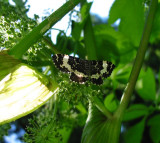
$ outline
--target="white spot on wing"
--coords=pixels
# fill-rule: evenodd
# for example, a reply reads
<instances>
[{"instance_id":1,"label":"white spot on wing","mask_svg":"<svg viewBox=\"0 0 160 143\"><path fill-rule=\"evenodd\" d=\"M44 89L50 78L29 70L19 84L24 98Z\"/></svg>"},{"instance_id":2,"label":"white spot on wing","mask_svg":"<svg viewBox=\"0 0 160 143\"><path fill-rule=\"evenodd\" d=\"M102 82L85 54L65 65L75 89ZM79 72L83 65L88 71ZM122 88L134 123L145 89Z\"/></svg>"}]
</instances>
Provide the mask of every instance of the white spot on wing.
<instances>
[{"instance_id":1,"label":"white spot on wing","mask_svg":"<svg viewBox=\"0 0 160 143\"><path fill-rule=\"evenodd\" d=\"M61 67L64 67L67 68L70 72L74 71L70 68L72 67L68 64L69 56L68 55L64 55L63 60L63 65L62 63Z\"/></svg>"},{"instance_id":2,"label":"white spot on wing","mask_svg":"<svg viewBox=\"0 0 160 143\"><path fill-rule=\"evenodd\" d=\"M97 74L92 75L91 78L93 78L98 79L101 75L97 73Z\"/></svg>"},{"instance_id":3,"label":"white spot on wing","mask_svg":"<svg viewBox=\"0 0 160 143\"><path fill-rule=\"evenodd\" d=\"M107 61L103 61L103 68L100 72L100 74L97 73L91 76L91 78L93 78L98 79L100 76L101 78L104 73L107 73L107 65L108 67Z\"/></svg>"},{"instance_id":4,"label":"white spot on wing","mask_svg":"<svg viewBox=\"0 0 160 143\"><path fill-rule=\"evenodd\" d=\"M68 64L69 56L68 55L64 55L63 60L63 65L62 63L61 67L65 67L66 68L71 72L75 73L78 77L88 77L86 75L76 70L74 70L70 67L72 66Z\"/></svg>"},{"instance_id":5,"label":"white spot on wing","mask_svg":"<svg viewBox=\"0 0 160 143\"><path fill-rule=\"evenodd\" d=\"M100 72L101 74L102 75L107 72L107 68L108 66L107 61L103 61L103 68Z\"/></svg>"}]
</instances>

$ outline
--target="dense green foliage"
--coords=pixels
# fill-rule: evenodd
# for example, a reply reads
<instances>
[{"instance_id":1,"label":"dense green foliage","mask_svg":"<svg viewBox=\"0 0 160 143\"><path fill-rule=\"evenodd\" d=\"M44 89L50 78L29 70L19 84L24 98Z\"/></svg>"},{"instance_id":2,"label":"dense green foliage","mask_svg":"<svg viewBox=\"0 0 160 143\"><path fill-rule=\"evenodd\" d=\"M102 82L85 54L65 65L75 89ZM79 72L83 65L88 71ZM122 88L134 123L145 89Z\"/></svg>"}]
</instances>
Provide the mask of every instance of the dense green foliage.
<instances>
[{"instance_id":1,"label":"dense green foliage","mask_svg":"<svg viewBox=\"0 0 160 143\"><path fill-rule=\"evenodd\" d=\"M142 0L136 0L132 1L124 0L116 0L112 5L108 21L103 23L94 21L95 17L93 17L88 13L92 4L83 2L80 6L80 11L76 11L77 19L81 18L81 22L75 21L70 21L72 24L72 31L70 36L66 36L65 31L59 30L56 45L51 40L50 28L46 29L41 34L38 25L38 15L33 19L28 18L26 13L29 9L25 8L25 3L15 0L16 5L12 6L5 0L0 0L0 50L9 50L7 52L20 60L16 63L21 62L31 66L43 75L48 79L47 86L51 89L53 84L49 84L53 81L58 83L59 89L50 99L47 103L28 116L25 116L26 120L23 126L26 132L24 139L26 143L42 143L46 142L51 143L73 143L77 142L88 143L114 143L118 142L129 143L145 143L147 142L160 143L160 138L160 71L159 67L160 61L160 51L159 47L160 43L160 3L158 3L157 9L153 24L151 35L147 45L147 49L142 67L133 67L142 69L141 70L134 90L134 85L132 95L129 99L129 106L123 109L124 114L116 112L121 105L121 99L129 80L136 55L137 55L140 43L144 36L145 24L148 12L152 13L154 6L149 12L150 1ZM89 83L82 85L71 82L66 74L61 74L54 66L52 62L51 55L57 53L72 54L77 55L81 58L104 60L112 61L116 66L110 78L104 80L104 84L100 86L93 85ZM9 127L8 123L0 126L0 140L5 135ZM30 42L26 44L24 50L20 40L25 41L25 37L30 38ZM9 64L4 75L0 74L0 79L3 79L10 70L13 69ZM48 20L52 25L62 17L60 13L53 23ZM120 25L112 24L120 18ZM4 70L5 59L4 64L0 64L0 70ZM45 22L42 22L40 28L45 27ZM21 125L23 118L16 121ZM32 38L26 36L29 32ZM36 31L39 35L39 37L36 36ZM143 56L140 52L138 56ZM150 18L147 20L153 22ZM76 3L81 2L77 0ZM82 35L82 30L84 34ZM1 88L0 95L1 97Z\"/></svg>"}]
</instances>

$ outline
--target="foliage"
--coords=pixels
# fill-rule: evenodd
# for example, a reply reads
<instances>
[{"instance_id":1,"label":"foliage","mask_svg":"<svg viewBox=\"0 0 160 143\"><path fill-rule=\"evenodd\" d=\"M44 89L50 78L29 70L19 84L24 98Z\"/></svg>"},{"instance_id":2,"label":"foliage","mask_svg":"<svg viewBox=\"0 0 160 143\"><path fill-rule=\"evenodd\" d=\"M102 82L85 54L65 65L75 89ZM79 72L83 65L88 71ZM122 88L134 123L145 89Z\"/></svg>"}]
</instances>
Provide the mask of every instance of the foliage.
<instances>
[{"instance_id":1,"label":"foliage","mask_svg":"<svg viewBox=\"0 0 160 143\"><path fill-rule=\"evenodd\" d=\"M25 142L50 142L54 143L63 142L61 143L74 142L91 143L114 142L136 143L151 142L156 143L160 142L160 125L159 121L160 117L160 110L159 106L160 102L160 72L159 68L160 50L158 49L160 41L160 30L159 26L160 8L160 4L158 4L156 14L154 19L154 13L155 5L149 10L149 4L156 1L137 0L133 1L121 0L116 0L111 8L109 17L108 24L101 23L94 25L94 21L92 21L89 12L92 3L88 3L78 0L70 0L59 10L52 14L48 18L38 25L38 16L35 15L34 19L29 19L26 13L29 9L25 7L25 3L15 0L16 6L12 6L5 0L0 0L1 11L0 12L0 49L3 50L0 54L0 80L0 103L5 99L6 107L8 110L8 102L16 101L11 97L16 97L19 106L22 110L18 111L14 107L12 112L16 111L16 116L5 119L4 123L12 121L32 112L31 116L26 116L29 123L25 122L26 133L24 138ZM52 64L51 54L61 53L78 55L81 58L104 60L112 61L117 66L110 78L104 80L104 84L100 86L93 85L89 82L81 85L71 82L66 74L61 74ZM79 2L81 2L81 10L76 13L80 21L72 21L72 31L70 36L67 36L65 32L60 30L57 36L57 42L55 45L51 40L50 28ZM145 56L137 50L141 48L142 40L146 41L146 47L148 41L142 33L148 30L144 24L146 20L152 23L153 19L147 19L147 15L148 11L153 14L154 21L151 35ZM134 77L137 81L136 88L132 87L133 92L131 98L125 93L130 76L135 76L131 72L132 68L141 69L138 80ZM141 68L141 60L137 68L133 63L137 54L145 60ZM4 136L9 128L7 124L0 126L0 137ZM83 129L82 138L75 141L72 134L79 136L78 132L76 132L77 127ZM27 110L22 108L21 104L34 94L38 96L26 104ZM123 101L122 94L129 97L122 109ZM112 25L117 19L120 19L120 25ZM22 90L20 98L15 96ZM121 135L119 140L120 129L121 127ZM23 66L27 69L22 71ZM130 103L128 108L124 107ZM35 79L32 84L31 79ZM0 107L0 111L5 108ZM18 81L22 84L17 85ZM37 109L42 104L41 108Z\"/></svg>"}]
</instances>

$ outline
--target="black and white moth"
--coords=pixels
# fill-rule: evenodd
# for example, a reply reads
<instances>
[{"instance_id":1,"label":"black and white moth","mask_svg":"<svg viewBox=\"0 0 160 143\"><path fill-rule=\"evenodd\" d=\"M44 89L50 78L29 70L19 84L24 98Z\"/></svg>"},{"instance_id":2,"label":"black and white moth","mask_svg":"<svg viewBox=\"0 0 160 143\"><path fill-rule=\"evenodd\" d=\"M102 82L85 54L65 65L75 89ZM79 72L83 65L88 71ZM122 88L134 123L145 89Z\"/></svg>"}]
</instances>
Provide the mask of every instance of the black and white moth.
<instances>
[{"instance_id":1,"label":"black and white moth","mask_svg":"<svg viewBox=\"0 0 160 143\"><path fill-rule=\"evenodd\" d=\"M75 82L82 84L88 81L92 82L93 84L100 85L103 83L103 78L106 78L110 76L112 72L115 67L115 65L108 61L102 61L90 60L86 60L70 56L63 54L54 54L56 55L52 56L53 61L56 67L63 72L71 74L70 75L70 79Z\"/></svg>"}]
</instances>

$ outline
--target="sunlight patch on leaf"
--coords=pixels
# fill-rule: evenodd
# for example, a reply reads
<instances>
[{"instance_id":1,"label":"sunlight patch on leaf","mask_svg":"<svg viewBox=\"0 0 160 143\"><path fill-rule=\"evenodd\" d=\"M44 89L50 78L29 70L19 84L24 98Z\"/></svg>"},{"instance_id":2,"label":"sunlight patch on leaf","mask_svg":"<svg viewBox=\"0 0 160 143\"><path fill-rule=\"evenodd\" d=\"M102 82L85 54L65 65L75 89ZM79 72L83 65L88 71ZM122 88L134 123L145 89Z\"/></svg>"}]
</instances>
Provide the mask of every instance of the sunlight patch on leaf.
<instances>
[{"instance_id":1,"label":"sunlight patch on leaf","mask_svg":"<svg viewBox=\"0 0 160 143\"><path fill-rule=\"evenodd\" d=\"M8 122L13 121L32 112L38 108L42 105L58 90L58 86L57 85L52 83L43 75L42 75L30 67L25 65L26 64L21 64L17 66L16 66L14 71L7 75L4 79L0 81L0 116L0 124Z\"/></svg>"}]
</instances>

